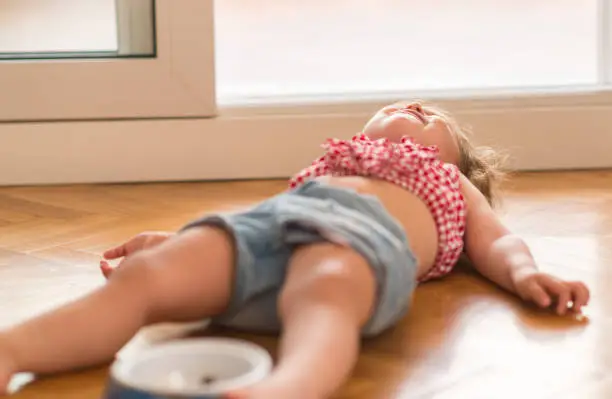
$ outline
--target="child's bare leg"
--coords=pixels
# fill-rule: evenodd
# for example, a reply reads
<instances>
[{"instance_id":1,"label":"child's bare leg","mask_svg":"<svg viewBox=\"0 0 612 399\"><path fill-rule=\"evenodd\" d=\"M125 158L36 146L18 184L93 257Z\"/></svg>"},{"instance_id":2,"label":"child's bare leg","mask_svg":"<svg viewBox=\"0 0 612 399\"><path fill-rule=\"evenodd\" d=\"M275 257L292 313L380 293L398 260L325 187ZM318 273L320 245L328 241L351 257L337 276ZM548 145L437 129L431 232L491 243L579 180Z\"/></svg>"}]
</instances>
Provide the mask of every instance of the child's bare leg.
<instances>
[{"instance_id":1,"label":"child's bare leg","mask_svg":"<svg viewBox=\"0 0 612 399\"><path fill-rule=\"evenodd\" d=\"M80 299L9 329L0 333L0 393L4 390L12 374L18 372L50 373L97 365L111 360L115 353L132 338L139 329L148 324L165 321L191 321L218 314L223 311L228 304L231 292L233 269L233 244L225 232L214 228L204 227L188 230L149 250L142 251L129 258L112 276L106 285Z\"/></svg>"},{"instance_id":2,"label":"child's bare leg","mask_svg":"<svg viewBox=\"0 0 612 399\"><path fill-rule=\"evenodd\" d=\"M331 244L316 244L302 247L293 256L279 304L279 309L283 323L283 333L278 364L273 374L267 380L247 390L228 395L232 398L264 398L321 399L329 397L345 382L355 364L359 353L361 327L366 323L373 309L375 294L375 284L374 275L365 260L353 250Z\"/></svg>"}]
</instances>

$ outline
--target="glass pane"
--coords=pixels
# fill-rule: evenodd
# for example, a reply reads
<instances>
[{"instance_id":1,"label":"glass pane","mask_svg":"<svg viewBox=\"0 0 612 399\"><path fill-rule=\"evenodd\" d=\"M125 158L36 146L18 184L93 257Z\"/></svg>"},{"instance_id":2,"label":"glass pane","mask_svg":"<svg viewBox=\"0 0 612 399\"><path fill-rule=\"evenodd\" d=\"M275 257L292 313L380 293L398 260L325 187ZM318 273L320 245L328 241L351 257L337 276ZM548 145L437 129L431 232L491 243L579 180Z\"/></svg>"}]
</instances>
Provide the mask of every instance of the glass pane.
<instances>
[{"instance_id":1,"label":"glass pane","mask_svg":"<svg viewBox=\"0 0 612 399\"><path fill-rule=\"evenodd\" d=\"M0 17L0 59L79 57L154 56L154 25L153 0L1 0Z\"/></svg>"},{"instance_id":2,"label":"glass pane","mask_svg":"<svg viewBox=\"0 0 612 399\"><path fill-rule=\"evenodd\" d=\"M283 0L216 0L217 87L220 102L238 101L250 97L353 95L371 93L442 90L545 87L596 84L598 77L598 0L529 0L436 0L428 1L406 0Z\"/></svg>"}]
</instances>

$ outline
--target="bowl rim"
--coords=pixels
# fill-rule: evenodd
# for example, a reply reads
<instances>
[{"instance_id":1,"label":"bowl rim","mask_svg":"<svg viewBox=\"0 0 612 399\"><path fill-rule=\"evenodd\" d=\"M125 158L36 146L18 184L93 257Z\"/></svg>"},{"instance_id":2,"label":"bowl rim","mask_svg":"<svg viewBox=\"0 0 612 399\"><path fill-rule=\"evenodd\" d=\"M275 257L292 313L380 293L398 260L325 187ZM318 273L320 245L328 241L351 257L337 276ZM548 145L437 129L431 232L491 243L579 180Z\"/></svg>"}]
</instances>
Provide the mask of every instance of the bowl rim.
<instances>
[{"instance_id":1,"label":"bowl rim","mask_svg":"<svg viewBox=\"0 0 612 399\"><path fill-rule=\"evenodd\" d=\"M261 380L271 372L273 363L271 356L264 348L249 341L227 338L183 338L154 345L127 357L117 360L111 365L110 378L125 389L141 391L157 395L184 396L195 396L207 394L220 394L225 393L229 390L244 388ZM244 358L249 361L253 367L248 373L220 384L216 384L214 388L199 387L194 389L181 389L163 388L153 384L134 383L129 376L134 367L151 360L162 358L167 353L184 353L188 350L191 355L197 356L199 350L204 356L208 353L221 354L225 353Z\"/></svg>"}]
</instances>

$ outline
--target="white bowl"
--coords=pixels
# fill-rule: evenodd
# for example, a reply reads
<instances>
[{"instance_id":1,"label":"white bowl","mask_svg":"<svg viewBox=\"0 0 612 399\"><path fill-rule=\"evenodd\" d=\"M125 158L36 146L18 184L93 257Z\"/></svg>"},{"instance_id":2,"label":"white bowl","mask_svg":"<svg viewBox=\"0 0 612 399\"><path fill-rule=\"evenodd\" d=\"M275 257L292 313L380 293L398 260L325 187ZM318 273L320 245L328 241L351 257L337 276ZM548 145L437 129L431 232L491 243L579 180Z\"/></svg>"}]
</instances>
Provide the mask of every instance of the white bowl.
<instances>
[{"instance_id":1,"label":"white bowl","mask_svg":"<svg viewBox=\"0 0 612 399\"><path fill-rule=\"evenodd\" d=\"M126 392L131 390L143 393L148 393L148 397L161 398L167 396L194 397L214 397L232 390L248 386L261 381L271 372L273 362L267 351L260 347L244 341L212 338L201 338L179 340L154 346L139 353L114 363L111 368L111 378L107 398L134 397Z\"/></svg>"}]
</instances>

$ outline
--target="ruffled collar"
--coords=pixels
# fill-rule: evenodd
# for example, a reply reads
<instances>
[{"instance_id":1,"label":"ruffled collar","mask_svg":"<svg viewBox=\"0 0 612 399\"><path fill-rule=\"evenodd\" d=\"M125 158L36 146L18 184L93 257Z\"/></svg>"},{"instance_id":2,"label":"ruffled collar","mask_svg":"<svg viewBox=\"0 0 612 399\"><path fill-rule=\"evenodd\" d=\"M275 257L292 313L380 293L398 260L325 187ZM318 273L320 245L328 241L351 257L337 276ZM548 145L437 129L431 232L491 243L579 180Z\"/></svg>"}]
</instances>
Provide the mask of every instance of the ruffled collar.
<instances>
[{"instance_id":1,"label":"ruffled collar","mask_svg":"<svg viewBox=\"0 0 612 399\"><path fill-rule=\"evenodd\" d=\"M403 181L406 185L408 180L424 178L433 184L447 184L456 189L459 184L459 172L454 165L444 163L439 158L439 150L437 146L426 146L418 144L411 138L407 136L403 137L399 143L384 138L373 140L363 134L355 136L350 140L328 139L322 146L326 151L321 160L339 173L381 177L386 176L394 181Z\"/></svg>"}]
</instances>

